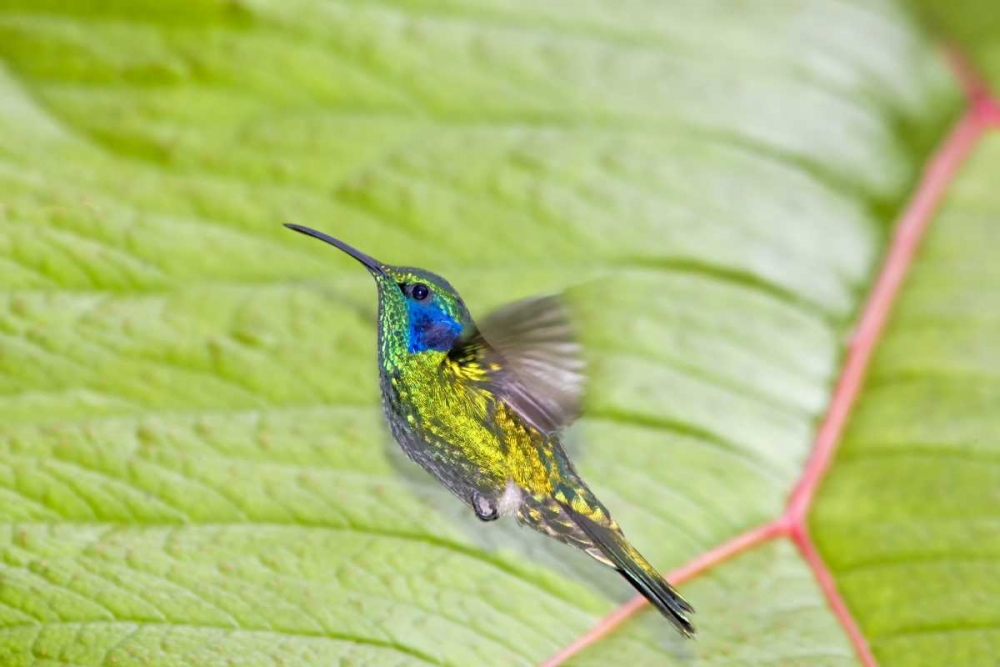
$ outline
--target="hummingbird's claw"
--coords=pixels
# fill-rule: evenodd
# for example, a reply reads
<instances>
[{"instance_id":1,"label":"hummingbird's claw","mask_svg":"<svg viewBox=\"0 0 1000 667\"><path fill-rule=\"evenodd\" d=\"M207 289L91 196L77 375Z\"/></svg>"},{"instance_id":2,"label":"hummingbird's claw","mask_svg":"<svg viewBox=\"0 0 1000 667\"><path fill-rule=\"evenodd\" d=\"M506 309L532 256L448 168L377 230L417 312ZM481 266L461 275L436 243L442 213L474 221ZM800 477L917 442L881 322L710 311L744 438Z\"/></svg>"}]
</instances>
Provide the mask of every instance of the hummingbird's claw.
<instances>
[{"instance_id":1,"label":"hummingbird's claw","mask_svg":"<svg viewBox=\"0 0 1000 667\"><path fill-rule=\"evenodd\" d=\"M471 495L472 506L478 519L485 522L492 521L499 518L499 508L490 499L474 490Z\"/></svg>"}]
</instances>

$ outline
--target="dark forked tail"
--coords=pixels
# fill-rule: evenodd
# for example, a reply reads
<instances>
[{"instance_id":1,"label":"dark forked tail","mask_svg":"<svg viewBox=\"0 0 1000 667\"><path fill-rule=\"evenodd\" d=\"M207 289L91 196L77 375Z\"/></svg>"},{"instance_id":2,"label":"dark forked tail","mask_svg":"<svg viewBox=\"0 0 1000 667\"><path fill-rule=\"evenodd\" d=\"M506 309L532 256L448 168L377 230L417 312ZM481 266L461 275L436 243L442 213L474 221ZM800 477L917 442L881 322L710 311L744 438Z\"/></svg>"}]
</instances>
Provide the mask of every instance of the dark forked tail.
<instances>
[{"instance_id":1,"label":"dark forked tail","mask_svg":"<svg viewBox=\"0 0 1000 667\"><path fill-rule=\"evenodd\" d=\"M686 614L695 612L693 608L653 567L625 538L619 530L603 526L574 510L567 503L560 503L565 511L598 548L601 552L630 583L686 637L695 637L696 631Z\"/></svg>"}]
</instances>

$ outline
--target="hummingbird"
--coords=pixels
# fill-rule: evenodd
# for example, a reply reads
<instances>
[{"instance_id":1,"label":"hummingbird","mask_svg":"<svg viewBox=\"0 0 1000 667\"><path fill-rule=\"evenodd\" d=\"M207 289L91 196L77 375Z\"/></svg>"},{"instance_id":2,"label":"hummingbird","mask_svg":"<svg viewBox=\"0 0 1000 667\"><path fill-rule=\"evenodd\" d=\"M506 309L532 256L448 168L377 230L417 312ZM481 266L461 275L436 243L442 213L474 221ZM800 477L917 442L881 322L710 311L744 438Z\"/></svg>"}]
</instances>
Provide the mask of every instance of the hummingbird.
<instances>
[{"instance_id":1,"label":"hummingbird","mask_svg":"<svg viewBox=\"0 0 1000 667\"><path fill-rule=\"evenodd\" d=\"M580 345L575 341L567 309L556 296L533 297L504 306L476 323L458 292L443 278L427 270L386 264L323 232L295 224L285 224L290 229L328 243L360 262L374 278L378 292L377 343L382 405L392 435L410 459L420 465L486 523L510 515L523 525L583 551L603 564L615 569L686 637L694 637L695 629L688 617L694 609L629 542L614 519L576 471L561 443L561 432L579 416L584 381Z\"/></svg>"}]
</instances>

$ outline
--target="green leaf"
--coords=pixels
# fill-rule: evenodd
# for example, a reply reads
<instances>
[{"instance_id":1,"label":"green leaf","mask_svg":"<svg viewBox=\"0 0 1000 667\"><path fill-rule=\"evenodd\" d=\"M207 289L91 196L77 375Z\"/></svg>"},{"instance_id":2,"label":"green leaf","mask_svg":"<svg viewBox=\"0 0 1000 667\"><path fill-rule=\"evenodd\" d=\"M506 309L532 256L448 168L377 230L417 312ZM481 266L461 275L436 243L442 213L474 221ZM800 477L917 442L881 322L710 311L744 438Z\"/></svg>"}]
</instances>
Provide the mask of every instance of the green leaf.
<instances>
[{"instance_id":1,"label":"green leaf","mask_svg":"<svg viewBox=\"0 0 1000 667\"><path fill-rule=\"evenodd\" d=\"M994 260L1000 204L994 180L1000 164L1000 139L994 133L985 138L959 176L934 222L874 363L868 383L834 469L819 498L812 523L822 550L881 662L887 665L990 665L1000 653L1000 608L995 603L1000 595L1000 425L996 406L1000 405L1000 273Z\"/></svg>"},{"instance_id":2,"label":"green leaf","mask_svg":"<svg viewBox=\"0 0 1000 667\"><path fill-rule=\"evenodd\" d=\"M1000 320L996 315L1000 299L1000 279L993 257L998 238L995 224L1000 208L994 185L1000 154L996 132L988 129L957 177L934 220L872 366L855 418L842 446L838 461L820 495L811 523L822 551L881 664L922 665L976 665L993 663L1000 654L1000 616L996 604L1000 566L1000 477L996 466L1000 429L995 416L1000 394ZM969 72L995 88L1000 79L1000 55L993 37L1000 22L1000 13L985 5L958 2L947 8L921 1L921 11L975 69ZM976 91L981 123L999 108L986 88Z\"/></svg>"},{"instance_id":3,"label":"green leaf","mask_svg":"<svg viewBox=\"0 0 1000 667\"><path fill-rule=\"evenodd\" d=\"M564 646L632 592L616 576L574 552L512 527L480 524L403 459L386 435L378 408L371 280L350 261L279 226L290 220L329 230L386 261L423 266L448 276L476 313L527 294L568 289L577 307L593 367L587 417L571 437L581 470L642 552L665 570L778 513L810 447L852 321L894 218L929 150L958 106L958 93L937 52L906 12L890 2L656 3L400 0L379 3L241 0L212 2L5 0L0 6L0 415L0 662L6 665L98 665L534 664ZM704 639L684 643L650 613L594 650L647 662L850 664L853 653L806 569L785 544L742 557L689 586Z\"/></svg>"},{"instance_id":4,"label":"green leaf","mask_svg":"<svg viewBox=\"0 0 1000 667\"><path fill-rule=\"evenodd\" d=\"M912 4L918 8L921 16L932 29L951 46L960 49L958 53L964 58L970 59L995 90L1000 82L1000 45L997 41L996 36L1000 30L1000 8L994 3L983 3L976 0L957 0L946 4L927 0L912 0Z\"/></svg>"}]
</instances>

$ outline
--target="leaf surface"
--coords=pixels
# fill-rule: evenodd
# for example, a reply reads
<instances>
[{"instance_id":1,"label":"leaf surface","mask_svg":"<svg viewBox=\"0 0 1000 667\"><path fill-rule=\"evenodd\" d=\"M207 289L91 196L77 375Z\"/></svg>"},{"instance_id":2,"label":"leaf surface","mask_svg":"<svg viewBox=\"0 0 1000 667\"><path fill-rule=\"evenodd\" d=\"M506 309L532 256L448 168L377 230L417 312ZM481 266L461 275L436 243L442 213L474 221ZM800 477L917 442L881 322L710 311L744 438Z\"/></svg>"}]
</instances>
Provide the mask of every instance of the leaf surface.
<instances>
[{"instance_id":1,"label":"leaf surface","mask_svg":"<svg viewBox=\"0 0 1000 667\"><path fill-rule=\"evenodd\" d=\"M819 497L812 524L822 551L884 665L990 665L1000 653L1000 610L998 606L1000 571L1000 425L997 420L1000 391L1000 274L995 263L1000 205L993 183L1000 164L1000 140L994 131L982 141L953 186L933 225L877 357L837 463Z\"/></svg>"},{"instance_id":2,"label":"leaf surface","mask_svg":"<svg viewBox=\"0 0 1000 667\"><path fill-rule=\"evenodd\" d=\"M324 229L385 261L426 267L447 276L477 313L526 295L568 289L577 311L592 370L584 420L571 435L581 470L643 553L665 570L778 513L807 455L853 318L894 218L926 156L959 103L957 89L934 48L907 12L890 2L781 2L735 7L697 2L660 3L416 1L377 2L74 2L7 0L0 5L0 611L0 663L14 665L534 664L567 643L632 592L585 557L508 526L482 526L403 460L382 427L374 362L374 289L354 262L281 228L289 220ZM853 653L806 570L787 545L775 544L735 561L689 587L705 640L685 644L649 614L596 650L651 660L725 664L851 664Z\"/></svg>"}]
</instances>

